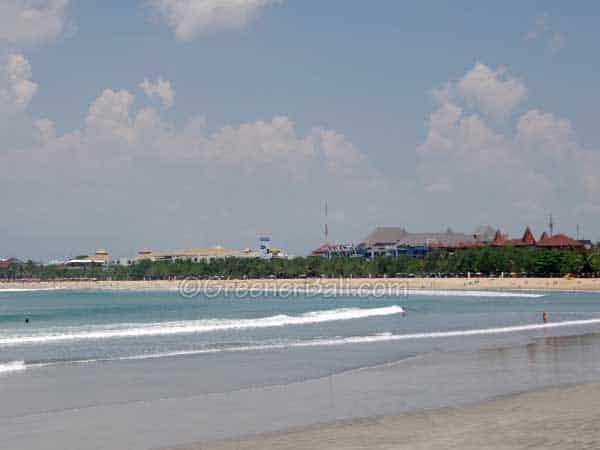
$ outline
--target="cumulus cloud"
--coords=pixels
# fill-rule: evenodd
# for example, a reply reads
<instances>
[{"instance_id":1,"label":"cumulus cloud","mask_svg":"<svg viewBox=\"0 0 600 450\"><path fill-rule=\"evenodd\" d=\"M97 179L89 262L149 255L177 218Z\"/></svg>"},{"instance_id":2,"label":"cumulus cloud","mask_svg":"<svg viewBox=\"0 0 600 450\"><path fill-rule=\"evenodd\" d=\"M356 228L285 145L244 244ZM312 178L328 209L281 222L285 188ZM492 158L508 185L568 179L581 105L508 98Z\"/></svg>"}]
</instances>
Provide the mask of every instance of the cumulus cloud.
<instances>
[{"instance_id":1,"label":"cumulus cloud","mask_svg":"<svg viewBox=\"0 0 600 450\"><path fill-rule=\"evenodd\" d=\"M56 137L56 129L55 125L53 121L49 119L41 119L34 121L34 125L38 132L39 132L39 136L40 140L44 143L54 140Z\"/></svg>"},{"instance_id":2,"label":"cumulus cloud","mask_svg":"<svg viewBox=\"0 0 600 450\"><path fill-rule=\"evenodd\" d=\"M169 109L173 106L175 98L175 92L172 87L170 81L165 81L159 77L156 82L152 82L147 79L144 80L139 86L144 92L148 98L152 100L157 99L159 100L165 108Z\"/></svg>"},{"instance_id":3,"label":"cumulus cloud","mask_svg":"<svg viewBox=\"0 0 600 450\"><path fill-rule=\"evenodd\" d=\"M506 118L527 96L527 89L523 82L513 77L509 77L505 68L499 68L494 70L484 64L479 63L458 82L456 87L459 95L470 106L478 108L485 113L491 116L499 118Z\"/></svg>"},{"instance_id":4,"label":"cumulus cloud","mask_svg":"<svg viewBox=\"0 0 600 450\"><path fill-rule=\"evenodd\" d=\"M543 153L545 156L549 156L553 158L562 158L572 156L576 149L575 138L575 134L570 121L558 118L553 114L534 109L529 111L520 117L517 124L517 142L523 148Z\"/></svg>"},{"instance_id":5,"label":"cumulus cloud","mask_svg":"<svg viewBox=\"0 0 600 450\"><path fill-rule=\"evenodd\" d=\"M94 133L98 137L112 139L123 140L127 142L132 142L135 136L131 127L130 109L133 103L134 98L132 94L125 90L115 91L111 89L107 89L90 106L85 122L86 126L90 133Z\"/></svg>"},{"instance_id":6,"label":"cumulus cloud","mask_svg":"<svg viewBox=\"0 0 600 450\"><path fill-rule=\"evenodd\" d=\"M38 90L38 85L31 80L32 76L31 66L27 59L21 54L10 54L5 61L3 67L0 67L0 110L11 112L25 110Z\"/></svg>"},{"instance_id":7,"label":"cumulus cloud","mask_svg":"<svg viewBox=\"0 0 600 450\"><path fill-rule=\"evenodd\" d=\"M282 0L150 0L151 4L160 15L174 31L177 38L181 40L188 41L206 33L229 30L240 30L256 19L264 8Z\"/></svg>"},{"instance_id":8,"label":"cumulus cloud","mask_svg":"<svg viewBox=\"0 0 600 450\"><path fill-rule=\"evenodd\" d=\"M499 119L506 119L527 97L528 93L525 84L517 78L509 76L506 69L502 67L494 69L482 63L478 63L458 81L449 81L440 87L432 90L432 95L440 104L451 103L463 103L467 106L474 108L489 116Z\"/></svg>"},{"instance_id":9,"label":"cumulus cloud","mask_svg":"<svg viewBox=\"0 0 600 450\"><path fill-rule=\"evenodd\" d=\"M132 91L106 88L90 105L80 128L59 134L51 119L32 120L30 133L36 138L30 145L18 151L0 152L0 189L19 189L19 198L0 198L0 209L13 211L7 226L51 242L46 250L72 248L92 242L107 246L116 254L127 255L142 247L164 248L221 244L240 248L254 245L258 233L270 232L280 246L303 253L321 241L322 199L326 195L333 211L355 211L357 202L364 204L366 213L347 222L342 214L331 219L332 236L341 241L357 239L393 204L408 204L369 163L364 153L341 132L318 126L302 132L288 116L277 116L264 120L252 120L211 129L203 116L192 116L180 126L162 117L160 110L152 107L136 108ZM19 244L26 246L27 240L22 236ZM377 204L370 204L371 198L379 198ZM70 230L63 237L60 230Z\"/></svg>"},{"instance_id":10,"label":"cumulus cloud","mask_svg":"<svg viewBox=\"0 0 600 450\"><path fill-rule=\"evenodd\" d=\"M597 175L600 171L600 151L583 148L578 142L576 134L570 121L539 109L530 109L516 118L514 130L506 123L498 131L496 123L487 121L485 116L508 117L525 98L528 90L522 82L506 76L506 69L494 70L479 64L457 82L449 82L432 92L440 104L430 115L425 139L417 149L419 161L417 169L424 192L429 193L429 202L445 209L451 197L455 215L458 210L473 214L473 207L487 220L501 212L514 217L516 210L526 221L552 210L571 216L595 210L600 204L600 200L592 195L598 190ZM475 109L475 113L467 111L467 107Z\"/></svg>"},{"instance_id":11,"label":"cumulus cloud","mask_svg":"<svg viewBox=\"0 0 600 450\"><path fill-rule=\"evenodd\" d=\"M4 41L13 44L29 44L42 42L56 38L64 30L66 19L66 12L69 0L1 0L0 5L0 42Z\"/></svg>"},{"instance_id":12,"label":"cumulus cloud","mask_svg":"<svg viewBox=\"0 0 600 450\"><path fill-rule=\"evenodd\" d=\"M0 151L0 190L19 191L19 196L0 196L0 210L12 211L4 226L16 232L14 242L27 252L28 235L49 242L47 252L104 245L117 255L130 255L141 247L164 248L221 244L236 247L253 246L257 234L269 232L280 246L302 254L322 241L322 200L327 199L333 211L330 227L334 241L357 241L375 225L400 224L415 229L429 224L437 229L450 218L453 226L465 229L479 223L540 225L550 210L559 216L599 222L600 218L600 151L580 146L571 121L534 107L513 116L514 120L498 123L477 107L469 105L458 86L462 77L439 90L439 103L429 115L425 137L416 150L415 177L389 177L372 167L366 154L344 132L320 126L299 128L289 116L278 116L213 127L204 115L193 115L179 123L165 118L163 109L153 106L137 108L132 89L105 89L91 102L79 128L60 133L51 119L30 120L30 142L13 152L4 139ZM2 104L20 112L31 98L11 86L31 77L31 67L17 57L2 82Z\"/></svg>"}]
</instances>

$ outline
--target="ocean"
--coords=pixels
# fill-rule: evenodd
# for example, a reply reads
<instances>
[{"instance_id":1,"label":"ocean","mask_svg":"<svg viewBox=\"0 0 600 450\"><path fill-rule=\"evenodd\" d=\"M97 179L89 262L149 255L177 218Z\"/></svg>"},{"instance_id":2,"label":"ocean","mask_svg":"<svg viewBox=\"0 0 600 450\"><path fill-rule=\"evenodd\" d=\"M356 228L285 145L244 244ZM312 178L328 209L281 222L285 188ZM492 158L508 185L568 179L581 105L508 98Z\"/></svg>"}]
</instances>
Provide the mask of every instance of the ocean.
<instances>
[{"instance_id":1,"label":"ocean","mask_svg":"<svg viewBox=\"0 0 600 450\"><path fill-rule=\"evenodd\" d=\"M215 440L353 418L368 417L477 402L497 396L557 385L600 380L600 292L401 291L396 295L358 295L353 292L323 293L225 292L185 297L171 291L0 291L0 449L159 448L206 440ZM548 324L542 323L542 310L547 313Z\"/></svg>"}]
</instances>

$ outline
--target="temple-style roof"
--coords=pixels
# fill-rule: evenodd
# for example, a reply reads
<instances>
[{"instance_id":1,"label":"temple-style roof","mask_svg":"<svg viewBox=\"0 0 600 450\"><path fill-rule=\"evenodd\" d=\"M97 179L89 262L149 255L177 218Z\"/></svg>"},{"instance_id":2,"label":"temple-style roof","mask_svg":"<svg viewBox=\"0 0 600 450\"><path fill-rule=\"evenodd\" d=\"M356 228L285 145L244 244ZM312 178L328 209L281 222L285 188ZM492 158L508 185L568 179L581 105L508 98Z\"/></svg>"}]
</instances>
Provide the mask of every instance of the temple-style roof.
<instances>
[{"instance_id":1,"label":"temple-style roof","mask_svg":"<svg viewBox=\"0 0 600 450\"><path fill-rule=\"evenodd\" d=\"M523 236L521 240L522 243L528 245L535 245L536 241L531 230L529 226L528 226L525 231Z\"/></svg>"},{"instance_id":2,"label":"temple-style roof","mask_svg":"<svg viewBox=\"0 0 600 450\"><path fill-rule=\"evenodd\" d=\"M541 238L537 245L541 247L562 248L583 248L584 244L563 234L558 234L551 237L546 235L543 239Z\"/></svg>"},{"instance_id":3,"label":"temple-style roof","mask_svg":"<svg viewBox=\"0 0 600 450\"><path fill-rule=\"evenodd\" d=\"M517 239L506 240L500 231L500 230L497 231L492 244L496 246L534 247L534 246L546 248L572 248L579 249L585 247L582 243L563 234L558 234L551 237L544 231L537 242L528 226L522 237Z\"/></svg>"},{"instance_id":4,"label":"temple-style roof","mask_svg":"<svg viewBox=\"0 0 600 450\"><path fill-rule=\"evenodd\" d=\"M498 229L495 234L492 242L494 246L495 245L505 245L506 241L505 237L504 236L499 229Z\"/></svg>"}]
</instances>

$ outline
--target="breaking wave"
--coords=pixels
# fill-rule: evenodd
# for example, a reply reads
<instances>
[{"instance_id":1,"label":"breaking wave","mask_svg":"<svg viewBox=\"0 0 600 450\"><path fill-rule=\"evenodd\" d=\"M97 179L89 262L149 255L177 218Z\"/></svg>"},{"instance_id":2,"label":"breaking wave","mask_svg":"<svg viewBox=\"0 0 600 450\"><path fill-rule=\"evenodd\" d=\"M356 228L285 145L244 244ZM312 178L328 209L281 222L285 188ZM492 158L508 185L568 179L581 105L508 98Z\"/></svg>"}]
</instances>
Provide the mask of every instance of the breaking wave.
<instances>
[{"instance_id":1,"label":"breaking wave","mask_svg":"<svg viewBox=\"0 0 600 450\"><path fill-rule=\"evenodd\" d=\"M27 367L24 361L12 361L8 362L0 362L0 375L5 373L16 372L26 370Z\"/></svg>"},{"instance_id":2,"label":"breaking wave","mask_svg":"<svg viewBox=\"0 0 600 450\"><path fill-rule=\"evenodd\" d=\"M120 324L86 327L76 327L60 329L55 331L47 331L43 334L8 336L0 336L0 346L7 346L25 344L40 344L56 342L156 336L166 336L184 334L193 334L220 331L279 327L361 319L372 317L395 315L404 313L404 309L396 305L386 307L365 309L353 308L309 312L298 316L278 315L268 317L247 319L214 319L136 324Z\"/></svg>"},{"instance_id":3,"label":"breaking wave","mask_svg":"<svg viewBox=\"0 0 600 450\"><path fill-rule=\"evenodd\" d=\"M589 320L568 321L544 324L532 324L492 328L438 332L404 334L382 333L372 335L347 337L341 338L319 339L278 344L255 345L241 346L226 348L210 348L194 350L188 350L120 357L116 360L137 360L179 356L206 354L228 352L237 352L309 347L321 347L357 344L379 343L408 340L429 339L450 338L513 333L520 332L534 331L538 330L600 324L600 319L587 319Z\"/></svg>"}]
</instances>

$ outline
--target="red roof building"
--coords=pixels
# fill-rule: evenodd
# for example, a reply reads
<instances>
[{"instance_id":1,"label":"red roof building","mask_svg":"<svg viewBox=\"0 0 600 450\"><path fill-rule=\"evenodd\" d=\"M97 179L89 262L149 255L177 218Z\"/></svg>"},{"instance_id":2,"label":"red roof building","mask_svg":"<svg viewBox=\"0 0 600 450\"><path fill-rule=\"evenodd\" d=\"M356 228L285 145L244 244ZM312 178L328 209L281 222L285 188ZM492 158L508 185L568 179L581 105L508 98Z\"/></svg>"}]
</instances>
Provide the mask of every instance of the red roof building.
<instances>
[{"instance_id":1,"label":"red roof building","mask_svg":"<svg viewBox=\"0 0 600 450\"><path fill-rule=\"evenodd\" d=\"M497 246L503 246L506 244L506 240L504 236L501 232L500 230L497 230L494 237L493 242L492 240L492 245Z\"/></svg>"},{"instance_id":2,"label":"red roof building","mask_svg":"<svg viewBox=\"0 0 600 450\"><path fill-rule=\"evenodd\" d=\"M583 250L584 246L582 243L563 234L559 234L552 236L550 236L544 231L537 242L528 226L520 239L506 239L498 229L491 245L498 246L529 247L535 247L561 249L568 249Z\"/></svg>"},{"instance_id":3,"label":"red roof building","mask_svg":"<svg viewBox=\"0 0 600 450\"><path fill-rule=\"evenodd\" d=\"M547 235L541 237L537 244L538 247L549 248L555 248L564 249L568 248L573 249L584 249L584 244L563 234L558 234L551 237Z\"/></svg>"}]
</instances>

